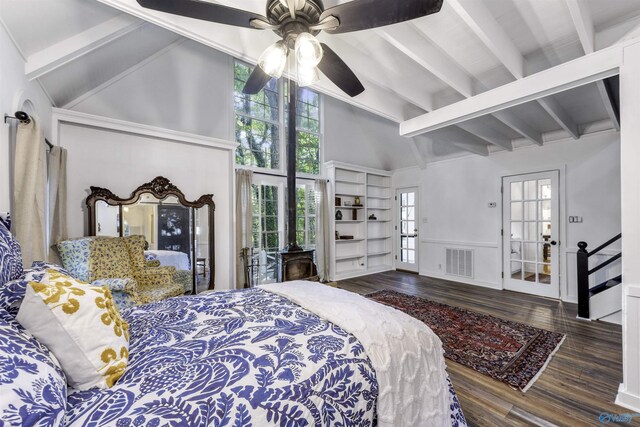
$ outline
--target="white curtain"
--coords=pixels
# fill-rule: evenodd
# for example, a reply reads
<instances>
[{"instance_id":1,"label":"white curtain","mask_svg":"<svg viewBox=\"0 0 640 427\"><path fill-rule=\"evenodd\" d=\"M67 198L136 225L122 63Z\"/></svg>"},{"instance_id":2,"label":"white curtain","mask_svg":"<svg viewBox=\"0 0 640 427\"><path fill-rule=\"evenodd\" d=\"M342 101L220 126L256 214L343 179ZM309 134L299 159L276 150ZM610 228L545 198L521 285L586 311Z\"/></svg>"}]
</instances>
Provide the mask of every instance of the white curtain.
<instances>
[{"instance_id":1,"label":"white curtain","mask_svg":"<svg viewBox=\"0 0 640 427\"><path fill-rule=\"evenodd\" d=\"M67 151L63 148L56 146L51 149L49 157L49 238L48 242L49 248L49 262L59 263L57 252L53 249L54 245L61 241L66 240L68 236L66 208L67 204Z\"/></svg>"},{"instance_id":2,"label":"white curtain","mask_svg":"<svg viewBox=\"0 0 640 427\"><path fill-rule=\"evenodd\" d=\"M236 287L239 289L249 285L243 254L246 254L248 249L252 247L252 225L253 221L252 190L252 185L253 171L240 169L236 171L236 224Z\"/></svg>"},{"instance_id":3,"label":"white curtain","mask_svg":"<svg viewBox=\"0 0 640 427\"><path fill-rule=\"evenodd\" d=\"M45 138L37 117L31 116L30 123L20 123L17 128L14 170L14 226L16 236L21 245L24 266L31 266L33 261L43 261L47 259L46 236L46 177L47 171Z\"/></svg>"},{"instance_id":4,"label":"white curtain","mask_svg":"<svg viewBox=\"0 0 640 427\"><path fill-rule=\"evenodd\" d=\"M319 277L322 282L329 282L330 270L330 251L331 239L330 226L331 216L329 211L330 207L328 196L328 181L323 179L319 179L315 181L316 206L316 259Z\"/></svg>"}]
</instances>

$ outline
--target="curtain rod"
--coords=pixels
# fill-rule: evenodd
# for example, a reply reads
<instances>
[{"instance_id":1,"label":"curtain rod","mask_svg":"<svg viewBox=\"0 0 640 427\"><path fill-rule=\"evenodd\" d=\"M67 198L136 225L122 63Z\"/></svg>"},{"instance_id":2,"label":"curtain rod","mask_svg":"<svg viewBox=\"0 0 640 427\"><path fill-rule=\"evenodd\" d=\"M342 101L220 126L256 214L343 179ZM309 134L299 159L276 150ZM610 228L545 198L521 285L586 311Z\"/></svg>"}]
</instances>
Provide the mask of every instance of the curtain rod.
<instances>
[{"instance_id":1,"label":"curtain rod","mask_svg":"<svg viewBox=\"0 0 640 427\"><path fill-rule=\"evenodd\" d=\"M10 116L7 114L4 115L4 121L5 125L7 123L7 119L17 120L22 123L27 124L31 122L31 118L30 118L29 114L23 111L16 111L14 115L15 116ZM45 142L48 146L50 150L54 147L52 143L47 139L45 137Z\"/></svg>"},{"instance_id":2,"label":"curtain rod","mask_svg":"<svg viewBox=\"0 0 640 427\"><path fill-rule=\"evenodd\" d=\"M249 170L258 175L272 176L273 177L286 178L287 176L286 174L269 172L259 171L254 170L252 169L240 168L236 168L236 170ZM297 179L304 180L313 181L317 179L325 179L320 176L316 178L310 177L296 176ZM327 179L327 183L331 181Z\"/></svg>"}]
</instances>

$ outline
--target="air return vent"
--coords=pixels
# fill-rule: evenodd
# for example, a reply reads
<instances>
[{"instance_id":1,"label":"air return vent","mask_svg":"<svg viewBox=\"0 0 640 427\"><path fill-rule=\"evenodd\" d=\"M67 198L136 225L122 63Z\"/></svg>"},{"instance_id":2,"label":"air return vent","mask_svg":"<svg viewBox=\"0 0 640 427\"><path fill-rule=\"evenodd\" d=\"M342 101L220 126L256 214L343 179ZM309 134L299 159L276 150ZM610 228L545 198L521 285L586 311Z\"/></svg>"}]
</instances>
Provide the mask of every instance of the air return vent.
<instances>
[{"instance_id":1,"label":"air return vent","mask_svg":"<svg viewBox=\"0 0 640 427\"><path fill-rule=\"evenodd\" d=\"M473 278L473 266L474 254L473 250L446 248L446 274L469 278Z\"/></svg>"}]
</instances>

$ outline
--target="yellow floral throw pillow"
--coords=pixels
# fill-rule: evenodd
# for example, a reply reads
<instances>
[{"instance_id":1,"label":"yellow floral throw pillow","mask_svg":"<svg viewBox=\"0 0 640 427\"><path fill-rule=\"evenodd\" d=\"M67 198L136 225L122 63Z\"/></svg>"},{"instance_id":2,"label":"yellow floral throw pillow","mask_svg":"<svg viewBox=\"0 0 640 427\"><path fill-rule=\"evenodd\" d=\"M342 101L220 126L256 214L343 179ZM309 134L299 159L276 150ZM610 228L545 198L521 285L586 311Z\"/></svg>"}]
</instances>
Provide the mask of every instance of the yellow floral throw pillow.
<instances>
[{"instance_id":1,"label":"yellow floral throw pillow","mask_svg":"<svg viewBox=\"0 0 640 427\"><path fill-rule=\"evenodd\" d=\"M122 318L108 288L89 285L54 270L49 270L41 282L29 282L17 319L34 337L49 348L59 361L67 377L70 386L78 390L84 390L95 387L104 388L111 387L124 373L128 359L129 336L128 325Z\"/></svg>"}]
</instances>

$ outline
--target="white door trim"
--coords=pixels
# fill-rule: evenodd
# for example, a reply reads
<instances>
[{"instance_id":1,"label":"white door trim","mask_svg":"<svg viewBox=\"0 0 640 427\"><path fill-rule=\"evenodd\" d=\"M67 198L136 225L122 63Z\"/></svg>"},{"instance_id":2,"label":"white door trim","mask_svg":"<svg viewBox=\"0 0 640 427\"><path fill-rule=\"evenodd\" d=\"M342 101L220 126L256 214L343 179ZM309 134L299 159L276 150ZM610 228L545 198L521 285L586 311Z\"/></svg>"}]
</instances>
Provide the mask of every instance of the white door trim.
<instances>
[{"instance_id":1,"label":"white door trim","mask_svg":"<svg viewBox=\"0 0 640 427\"><path fill-rule=\"evenodd\" d=\"M422 230L420 230L421 217L420 214L421 209L420 190L420 186L412 186L410 187L404 187L396 188L393 202L394 220L394 234L395 240L394 247L396 256L395 263L396 269L399 269L414 272L419 274L420 268L420 238ZM415 227L417 230L417 235L415 238L415 264L403 263L401 259L401 216L399 207L401 202L400 195L401 192L412 192L415 194Z\"/></svg>"},{"instance_id":2,"label":"white door trim","mask_svg":"<svg viewBox=\"0 0 640 427\"><path fill-rule=\"evenodd\" d=\"M507 234L512 231L505 226L506 216L510 214L505 206L509 192L506 188L505 181L511 178L523 177L526 181L526 175L549 174L555 174L557 181L556 194L552 196L557 204L555 211L556 219L554 225L554 230L551 240L557 240L558 244L553 249L555 261L553 261L557 285L548 291L538 287L541 293L531 292L531 293L553 298L564 299L568 296L568 286L566 282L566 264L565 260L566 254L566 230L562 219L565 214L565 207L566 201L563 190L565 186L566 164L560 167L534 171L529 171L518 173L505 173L500 175L501 201L501 219L498 229L498 234L500 238L500 252L499 261L502 273L502 289L508 289L507 283L511 280L511 263L507 256ZM515 288L511 283L511 290L521 290ZM509 207L512 205L509 200ZM504 229L504 234L500 233Z\"/></svg>"}]
</instances>

